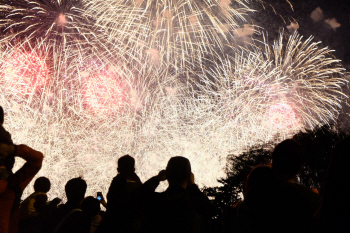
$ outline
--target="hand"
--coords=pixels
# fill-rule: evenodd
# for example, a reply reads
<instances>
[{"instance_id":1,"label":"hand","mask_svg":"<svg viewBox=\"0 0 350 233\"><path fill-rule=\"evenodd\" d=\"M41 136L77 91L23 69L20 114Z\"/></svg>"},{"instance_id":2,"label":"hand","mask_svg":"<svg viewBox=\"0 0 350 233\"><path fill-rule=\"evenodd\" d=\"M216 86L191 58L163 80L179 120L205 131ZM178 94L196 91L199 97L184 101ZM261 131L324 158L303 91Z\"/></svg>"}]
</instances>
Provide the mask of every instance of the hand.
<instances>
[{"instance_id":1,"label":"hand","mask_svg":"<svg viewBox=\"0 0 350 233\"><path fill-rule=\"evenodd\" d=\"M194 178L194 174L191 172L189 184L192 185L190 184L195 184Z\"/></svg>"},{"instance_id":2,"label":"hand","mask_svg":"<svg viewBox=\"0 0 350 233\"><path fill-rule=\"evenodd\" d=\"M106 200L105 200L103 195L101 195L101 198L100 203L106 208L107 208L107 204Z\"/></svg>"},{"instance_id":3,"label":"hand","mask_svg":"<svg viewBox=\"0 0 350 233\"><path fill-rule=\"evenodd\" d=\"M56 206L62 201L60 198L57 197L53 199L50 203L51 203Z\"/></svg>"},{"instance_id":4,"label":"hand","mask_svg":"<svg viewBox=\"0 0 350 233\"><path fill-rule=\"evenodd\" d=\"M15 146L13 145L11 145L0 143L0 158L5 158L9 155L14 153L15 151Z\"/></svg>"},{"instance_id":5,"label":"hand","mask_svg":"<svg viewBox=\"0 0 350 233\"><path fill-rule=\"evenodd\" d=\"M161 170L158 174L158 177L159 181L163 181L166 180L166 171L165 170Z\"/></svg>"}]
</instances>

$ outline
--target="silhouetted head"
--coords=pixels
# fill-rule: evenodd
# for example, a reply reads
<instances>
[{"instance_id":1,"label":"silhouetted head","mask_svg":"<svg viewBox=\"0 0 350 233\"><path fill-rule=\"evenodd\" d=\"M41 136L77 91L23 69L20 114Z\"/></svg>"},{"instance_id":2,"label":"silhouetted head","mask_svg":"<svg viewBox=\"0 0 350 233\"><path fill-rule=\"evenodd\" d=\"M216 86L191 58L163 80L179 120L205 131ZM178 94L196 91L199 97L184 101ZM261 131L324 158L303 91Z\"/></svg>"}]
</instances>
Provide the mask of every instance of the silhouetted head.
<instances>
[{"instance_id":1,"label":"silhouetted head","mask_svg":"<svg viewBox=\"0 0 350 233\"><path fill-rule=\"evenodd\" d=\"M37 192L41 192L46 193L50 190L51 184L49 179L45 177L40 177L36 179L34 185L34 191Z\"/></svg>"},{"instance_id":2,"label":"silhouetted head","mask_svg":"<svg viewBox=\"0 0 350 233\"><path fill-rule=\"evenodd\" d=\"M65 186L65 190L68 201L79 202L84 198L86 191L87 187L87 183L80 177L76 178L74 178L68 181Z\"/></svg>"},{"instance_id":3,"label":"silhouetted head","mask_svg":"<svg viewBox=\"0 0 350 233\"><path fill-rule=\"evenodd\" d=\"M251 170L247 177L247 179L245 185L245 190L244 194L246 194L251 187L258 186L265 186L270 184L274 181L274 177L275 177L271 168L271 167L264 165L258 165Z\"/></svg>"},{"instance_id":4,"label":"silhouetted head","mask_svg":"<svg viewBox=\"0 0 350 233\"><path fill-rule=\"evenodd\" d=\"M134 173L135 169L135 159L129 155L124 155L118 159L118 167L117 169L120 174L127 174Z\"/></svg>"},{"instance_id":5,"label":"silhouetted head","mask_svg":"<svg viewBox=\"0 0 350 233\"><path fill-rule=\"evenodd\" d=\"M179 156L175 157L172 157L168 162L166 169L166 174L169 185L178 184L176 185L181 185L188 181L190 179L191 173L191 166L190 161L186 158Z\"/></svg>"},{"instance_id":6,"label":"silhouetted head","mask_svg":"<svg viewBox=\"0 0 350 233\"><path fill-rule=\"evenodd\" d=\"M296 141L292 139L287 139L277 145L274 150L272 154L272 167L273 171L277 174L279 179L286 180L291 178L297 174L300 170L303 162L303 157L301 148L300 144Z\"/></svg>"},{"instance_id":7,"label":"silhouetted head","mask_svg":"<svg viewBox=\"0 0 350 233\"><path fill-rule=\"evenodd\" d=\"M95 198L91 196L89 196L85 198L81 204L81 208L84 213L85 213L91 218L97 215L100 211L100 202Z\"/></svg>"}]
</instances>

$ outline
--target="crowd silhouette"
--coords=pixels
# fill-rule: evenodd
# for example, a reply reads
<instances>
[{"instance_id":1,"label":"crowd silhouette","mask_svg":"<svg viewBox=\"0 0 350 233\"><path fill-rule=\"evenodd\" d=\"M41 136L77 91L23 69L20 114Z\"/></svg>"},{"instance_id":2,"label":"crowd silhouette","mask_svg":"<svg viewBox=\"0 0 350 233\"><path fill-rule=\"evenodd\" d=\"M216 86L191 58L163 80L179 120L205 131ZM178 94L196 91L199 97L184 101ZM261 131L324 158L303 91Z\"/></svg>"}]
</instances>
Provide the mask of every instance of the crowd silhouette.
<instances>
[{"instance_id":1,"label":"crowd silhouette","mask_svg":"<svg viewBox=\"0 0 350 233\"><path fill-rule=\"evenodd\" d=\"M34 192L21 202L22 193L41 168L44 157L42 153L24 145L14 145L10 133L3 128L4 112L0 105L0 233L68 233L72 232L95 233L123 232L128 233L210 233L291 232L307 232L318 233L350 231L349 212L350 180L350 138L345 139L334 147L325 182L320 192L298 184L297 176L303 164L303 153L300 145L295 140L287 139L276 146L272 154L271 165L260 165L253 168L245 181L243 199L226 210L219 217L215 216L215 208L201 191L196 184L190 161L186 158L179 156L170 158L165 169L143 183L135 172L135 159L128 154L118 159L117 175L112 180L105 200L100 193L98 199L91 196L86 197L87 183L80 177L73 178L66 183L65 190L67 200L66 204L59 204L63 201L57 197L49 202L47 193L52 185L47 177L38 177L34 183ZM11 172L15 162L15 157L19 157L27 161L16 173ZM169 182L167 189L160 193L155 191L159 184L165 181ZM101 211L101 204L105 207L107 211Z\"/></svg>"}]
</instances>

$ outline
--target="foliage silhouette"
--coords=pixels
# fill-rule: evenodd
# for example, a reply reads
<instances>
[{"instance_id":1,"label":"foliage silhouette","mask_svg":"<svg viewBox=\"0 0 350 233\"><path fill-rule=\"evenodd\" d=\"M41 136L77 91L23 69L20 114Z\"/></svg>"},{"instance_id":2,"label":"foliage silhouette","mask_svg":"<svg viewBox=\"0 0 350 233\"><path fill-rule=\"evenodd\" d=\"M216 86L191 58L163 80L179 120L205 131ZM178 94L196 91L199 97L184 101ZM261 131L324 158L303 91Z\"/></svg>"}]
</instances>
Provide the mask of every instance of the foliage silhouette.
<instances>
[{"instance_id":1,"label":"foliage silhouette","mask_svg":"<svg viewBox=\"0 0 350 233\"><path fill-rule=\"evenodd\" d=\"M224 211L233 205L242 198L243 186L247 176L252 168L260 164L270 164L271 160L271 153L275 145L279 142L277 138L273 141L262 145L254 145L238 156L233 154L227 156L226 178L222 178L217 181L223 186L211 187L205 187L203 191L210 198L212 203L217 208L217 216ZM340 129L333 125L325 125L317 127L313 130L309 130L301 131L294 135L293 139L297 140L302 146L304 153L304 164L302 169L299 174L298 179L299 183L308 187L313 188L320 189L321 185L324 180L330 157L333 148L335 144L345 138L349 134L349 130Z\"/></svg>"}]
</instances>

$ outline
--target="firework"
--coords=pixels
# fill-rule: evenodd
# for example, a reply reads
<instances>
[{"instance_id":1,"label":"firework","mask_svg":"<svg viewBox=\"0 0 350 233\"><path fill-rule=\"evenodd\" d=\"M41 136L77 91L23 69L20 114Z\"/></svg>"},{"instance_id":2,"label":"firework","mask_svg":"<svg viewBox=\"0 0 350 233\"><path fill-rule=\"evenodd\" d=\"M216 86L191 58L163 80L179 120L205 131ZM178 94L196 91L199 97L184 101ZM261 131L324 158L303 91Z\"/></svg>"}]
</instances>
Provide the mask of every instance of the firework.
<instances>
[{"instance_id":1,"label":"firework","mask_svg":"<svg viewBox=\"0 0 350 233\"><path fill-rule=\"evenodd\" d=\"M127 153L135 156L137 172L144 181L165 167L170 157L179 155L189 157L198 185L213 185L223 173L227 154L241 151L247 146L270 139L278 132L285 135L304 126L310 127L336 119L343 94L340 88L348 81L341 75L342 69L337 66L338 61L327 56L330 50L317 48L317 44L293 35L285 45L282 38L273 45L241 52L232 44L232 50L228 50L228 44L233 43L239 22L244 22L244 14L251 10L241 1L192 0L174 1L72 1L20 0L1 5L0 14L6 16L0 20L0 28L5 32L0 39L0 103L7 112L6 128L12 133L15 143L28 144L46 155L42 169L38 175L47 176L52 182L51 196L63 196L65 182L73 177L82 176L88 181L88 196L102 190L106 193L111 180L116 174L116 162L119 157ZM25 196L32 192L30 188L25 191Z\"/></svg>"},{"instance_id":2,"label":"firework","mask_svg":"<svg viewBox=\"0 0 350 233\"><path fill-rule=\"evenodd\" d=\"M197 66L201 66L202 60L213 55L219 51L223 51L228 44L233 44L235 31L245 20L244 15L250 11L246 1L236 0L212 0L200 1L194 0L168 1L160 1L156 0L146 1L141 0L135 1L112 0L92 2L88 10L90 15L96 15L96 24L109 27L112 36L120 34L119 23L117 20L119 11L114 10L123 6L133 12L137 11L139 13L133 16L140 25L130 27L129 32L139 41L138 45L143 45L145 49L141 53L149 57L150 63L157 65L171 63L175 69Z\"/></svg>"},{"instance_id":3,"label":"firework","mask_svg":"<svg viewBox=\"0 0 350 233\"><path fill-rule=\"evenodd\" d=\"M0 19L0 29L2 30L1 41L15 45L29 41L32 47L39 46L43 46L43 43L51 46L51 53L61 53L64 57L69 49L69 56L64 59L69 59L91 57L108 60L117 57L118 60L126 58L129 63L132 59L136 62L140 61L131 55L134 54L126 51L131 44L136 42L128 31L134 24L138 24L134 19L133 15L136 12L119 7L114 9L118 14L118 18L113 19L118 22L118 26L113 28L113 30L118 30L119 33L112 36L107 25L101 26L97 24L94 15L87 14L87 8L88 2L83 0L45 0L41 1L37 0L31 1L23 0L17 1L9 1L2 5L0 9L0 15L5 16Z\"/></svg>"},{"instance_id":4,"label":"firework","mask_svg":"<svg viewBox=\"0 0 350 233\"><path fill-rule=\"evenodd\" d=\"M339 64L339 60L334 59L330 56L331 51L326 48L319 48L317 43L312 42L312 38L303 41L301 36L294 34L287 41L283 41L283 33L280 38L271 45L266 42L262 48L256 47L251 51L244 50L240 53L236 53L235 57L228 57L217 62L215 68L208 71L209 76L202 86L204 97L209 94L217 113L217 118L229 125L234 125L230 134L234 138L248 142L252 142L258 138L265 138L268 142L275 133L289 134L304 127L309 128L336 120L341 107L342 98L347 98L342 91L348 81L342 73L343 69Z\"/></svg>"},{"instance_id":5,"label":"firework","mask_svg":"<svg viewBox=\"0 0 350 233\"><path fill-rule=\"evenodd\" d=\"M88 40L94 36L93 34L87 25L92 24L91 19L82 15L82 1L73 1L69 0L59 1L31 1L21 0L19 1L9 2L1 8L2 13L7 17L2 18L0 26L5 34L5 40L22 38L29 39L35 42L36 38L43 38L43 41L50 41L53 43L81 43L86 42L84 43L91 45L93 41Z\"/></svg>"}]
</instances>

